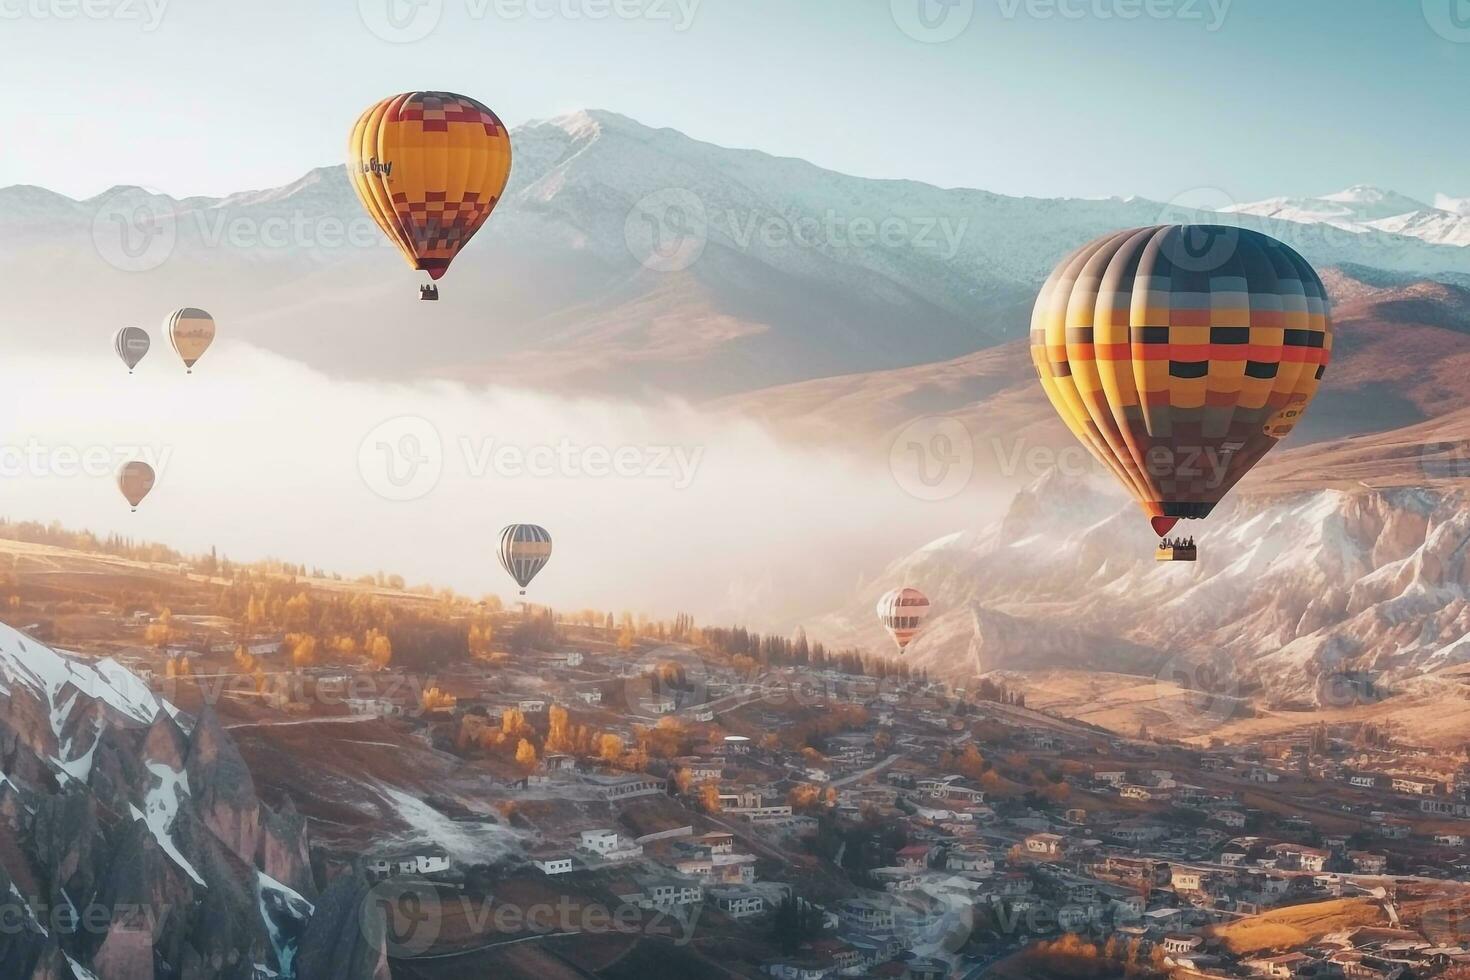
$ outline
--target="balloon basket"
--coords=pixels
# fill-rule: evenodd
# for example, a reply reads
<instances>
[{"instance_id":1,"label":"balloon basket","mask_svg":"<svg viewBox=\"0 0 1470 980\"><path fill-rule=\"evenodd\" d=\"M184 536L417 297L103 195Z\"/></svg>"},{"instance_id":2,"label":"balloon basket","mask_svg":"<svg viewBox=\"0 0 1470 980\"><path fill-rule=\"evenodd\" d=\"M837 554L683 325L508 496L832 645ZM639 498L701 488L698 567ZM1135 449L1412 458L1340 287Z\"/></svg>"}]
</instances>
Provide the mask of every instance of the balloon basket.
<instances>
[{"instance_id":1,"label":"balloon basket","mask_svg":"<svg viewBox=\"0 0 1470 980\"><path fill-rule=\"evenodd\" d=\"M1161 542L1155 552L1155 560L1159 562L1197 562L1198 550L1195 544L1185 544L1171 545Z\"/></svg>"},{"instance_id":2,"label":"balloon basket","mask_svg":"<svg viewBox=\"0 0 1470 980\"><path fill-rule=\"evenodd\" d=\"M422 285L420 288L420 295L419 297L421 301L439 301L439 296L438 287L435 285Z\"/></svg>"}]
</instances>

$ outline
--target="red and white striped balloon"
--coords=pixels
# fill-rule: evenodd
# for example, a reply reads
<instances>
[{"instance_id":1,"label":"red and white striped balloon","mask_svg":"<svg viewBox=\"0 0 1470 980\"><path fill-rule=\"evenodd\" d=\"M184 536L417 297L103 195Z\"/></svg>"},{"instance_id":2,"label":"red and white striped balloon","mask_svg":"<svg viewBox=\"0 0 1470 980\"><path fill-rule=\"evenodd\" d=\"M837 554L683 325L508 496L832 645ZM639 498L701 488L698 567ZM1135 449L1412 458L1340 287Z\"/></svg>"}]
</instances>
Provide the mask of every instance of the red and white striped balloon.
<instances>
[{"instance_id":1,"label":"red and white striped balloon","mask_svg":"<svg viewBox=\"0 0 1470 980\"><path fill-rule=\"evenodd\" d=\"M880 621L894 639L901 653L906 648L920 630L930 610L930 602L924 594L914 588L904 587L889 591L879 599L876 609Z\"/></svg>"}]
</instances>

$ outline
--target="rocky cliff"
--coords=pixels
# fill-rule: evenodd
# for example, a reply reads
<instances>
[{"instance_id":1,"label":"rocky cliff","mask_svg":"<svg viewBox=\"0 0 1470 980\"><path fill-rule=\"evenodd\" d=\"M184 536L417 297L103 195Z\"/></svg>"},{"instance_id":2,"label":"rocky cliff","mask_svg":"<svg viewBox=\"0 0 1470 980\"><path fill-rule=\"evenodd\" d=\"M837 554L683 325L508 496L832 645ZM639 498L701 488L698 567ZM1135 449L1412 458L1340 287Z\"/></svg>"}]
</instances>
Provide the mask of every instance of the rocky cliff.
<instances>
[{"instance_id":1,"label":"rocky cliff","mask_svg":"<svg viewBox=\"0 0 1470 980\"><path fill-rule=\"evenodd\" d=\"M211 708L193 720L153 694L140 680L112 660L89 662L48 648L17 631L0 624L0 913L8 927L0 930L0 976L74 980L255 980L260 977L376 977L376 968L354 966L359 961L386 960L382 945L338 963L314 953L324 972L299 973L296 958L316 899L306 822L288 802L276 811L258 799L250 770ZM312 929L314 948L338 946L331 923L319 923Z\"/></svg>"}]
</instances>

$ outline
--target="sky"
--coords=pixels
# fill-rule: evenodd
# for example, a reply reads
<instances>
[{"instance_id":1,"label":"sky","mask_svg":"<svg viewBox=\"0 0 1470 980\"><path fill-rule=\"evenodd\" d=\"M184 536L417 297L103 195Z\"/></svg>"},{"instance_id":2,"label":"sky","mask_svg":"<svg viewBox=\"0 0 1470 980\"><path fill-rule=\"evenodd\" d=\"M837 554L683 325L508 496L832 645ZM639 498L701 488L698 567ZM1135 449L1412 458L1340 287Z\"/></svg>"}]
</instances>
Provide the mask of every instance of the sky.
<instances>
[{"instance_id":1,"label":"sky","mask_svg":"<svg viewBox=\"0 0 1470 980\"><path fill-rule=\"evenodd\" d=\"M838 171L1037 196L1139 195L1165 201L1205 188L1220 188L1233 200L1326 193L1365 182L1421 198L1470 195L1470 0L427 0L0 0L0 124L8 135L0 163L0 186L31 182L80 198L128 183L184 197L277 186L342 157L346 132L361 109L389 93L444 88L478 97L512 125L581 108L605 108L716 143L799 157Z\"/></svg>"}]
</instances>

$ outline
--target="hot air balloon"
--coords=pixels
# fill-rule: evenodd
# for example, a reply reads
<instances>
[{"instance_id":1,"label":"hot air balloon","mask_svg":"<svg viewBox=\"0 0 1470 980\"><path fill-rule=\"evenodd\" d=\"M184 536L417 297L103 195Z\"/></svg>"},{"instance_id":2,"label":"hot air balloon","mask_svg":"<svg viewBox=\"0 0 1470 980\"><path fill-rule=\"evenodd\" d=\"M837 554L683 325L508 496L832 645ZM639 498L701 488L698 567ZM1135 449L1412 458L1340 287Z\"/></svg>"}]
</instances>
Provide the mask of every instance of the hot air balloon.
<instances>
[{"instance_id":1,"label":"hot air balloon","mask_svg":"<svg viewBox=\"0 0 1470 980\"><path fill-rule=\"evenodd\" d=\"M904 587L891 590L879 599L876 609L879 620L893 638L901 654L919 631L930 610L929 600L918 589Z\"/></svg>"},{"instance_id":2,"label":"hot air balloon","mask_svg":"<svg viewBox=\"0 0 1470 980\"><path fill-rule=\"evenodd\" d=\"M1159 536L1167 535L1179 519L1204 519L1239 479L1293 428L1314 395L1330 358L1332 331L1325 289L1314 269L1289 246L1256 231L1223 225L1167 225L1120 231L1087 244L1063 260L1043 286L1034 309L1030 336L1032 357L1049 400L1076 437L1097 457L1138 501ZM1193 557L1193 537L1180 556Z\"/></svg>"},{"instance_id":3,"label":"hot air balloon","mask_svg":"<svg viewBox=\"0 0 1470 980\"><path fill-rule=\"evenodd\" d=\"M505 527L501 532L499 555L500 563L520 586L522 596L531 581L548 562L552 551L552 538L544 528L529 524L515 524Z\"/></svg>"},{"instance_id":4,"label":"hot air balloon","mask_svg":"<svg viewBox=\"0 0 1470 980\"><path fill-rule=\"evenodd\" d=\"M117 481L120 490L134 511L153 488L156 479L155 472L149 464L141 461L131 461L123 465L118 472Z\"/></svg>"},{"instance_id":5,"label":"hot air balloon","mask_svg":"<svg viewBox=\"0 0 1470 980\"><path fill-rule=\"evenodd\" d=\"M511 145L507 129L490 109L472 98L445 92L410 92L389 97L368 108L357 120L349 139L348 172L363 206L414 267L438 281L461 249L488 219L505 189L511 166ZM421 299L438 299L437 285L421 286Z\"/></svg>"},{"instance_id":6,"label":"hot air balloon","mask_svg":"<svg viewBox=\"0 0 1470 980\"><path fill-rule=\"evenodd\" d=\"M182 308L171 314L166 320L164 326L173 348L183 361L188 373L192 373L192 368L210 346L215 336L216 330L214 319L205 311L193 308Z\"/></svg>"},{"instance_id":7,"label":"hot air balloon","mask_svg":"<svg viewBox=\"0 0 1470 980\"><path fill-rule=\"evenodd\" d=\"M136 366L147 355L151 345L150 337L141 327L131 326L119 329L114 336L114 350L127 366L131 375Z\"/></svg>"}]
</instances>

